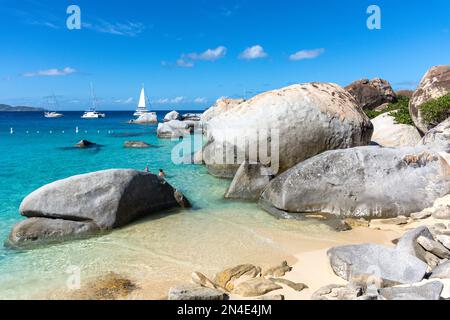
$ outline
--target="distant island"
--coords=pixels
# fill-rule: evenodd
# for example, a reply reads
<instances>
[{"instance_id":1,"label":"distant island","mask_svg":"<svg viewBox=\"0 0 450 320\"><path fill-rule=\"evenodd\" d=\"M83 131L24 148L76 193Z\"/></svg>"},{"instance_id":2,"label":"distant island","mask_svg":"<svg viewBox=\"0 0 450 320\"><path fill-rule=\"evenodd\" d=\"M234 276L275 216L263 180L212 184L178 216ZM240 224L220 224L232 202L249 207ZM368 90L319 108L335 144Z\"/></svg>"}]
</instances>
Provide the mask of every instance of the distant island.
<instances>
[{"instance_id":1,"label":"distant island","mask_svg":"<svg viewBox=\"0 0 450 320\"><path fill-rule=\"evenodd\" d=\"M38 108L25 106L18 106L14 107L9 105L4 104L0 104L0 112L42 112L46 111L46 110L42 108Z\"/></svg>"}]
</instances>

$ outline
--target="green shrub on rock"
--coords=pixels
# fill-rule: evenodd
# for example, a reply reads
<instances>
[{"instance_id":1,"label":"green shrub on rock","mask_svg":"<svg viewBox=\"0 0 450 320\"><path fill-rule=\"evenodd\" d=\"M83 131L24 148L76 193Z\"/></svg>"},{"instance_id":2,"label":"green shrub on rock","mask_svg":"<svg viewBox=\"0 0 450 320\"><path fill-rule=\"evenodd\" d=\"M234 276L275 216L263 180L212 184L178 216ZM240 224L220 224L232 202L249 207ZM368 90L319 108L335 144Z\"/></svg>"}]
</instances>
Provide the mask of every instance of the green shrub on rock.
<instances>
[{"instance_id":1,"label":"green shrub on rock","mask_svg":"<svg viewBox=\"0 0 450 320\"><path fill-rule=\"evenodd\" d=\"M394 118L396 123L401 124L414 125L413 121L409 113L409 103L410 99L406 96L400 95L397 98L398 101L395 103L390 103L387 108L380 111L374 110L365 110L366 115L371 119L375 118L383 113L390 112Z\"/></svg>"},{"instance_id":2,"label":"green shrub on rock","mask_svg":"<svg viewBox=\"0 0 450 320\"><path fill-rule=\"evenodd\" d=\"M450 115L450 93L439 98L430 100L419 107L422 113L423 118L426 122L437 125L447 119Z\"/></svg>"}]
</instances>

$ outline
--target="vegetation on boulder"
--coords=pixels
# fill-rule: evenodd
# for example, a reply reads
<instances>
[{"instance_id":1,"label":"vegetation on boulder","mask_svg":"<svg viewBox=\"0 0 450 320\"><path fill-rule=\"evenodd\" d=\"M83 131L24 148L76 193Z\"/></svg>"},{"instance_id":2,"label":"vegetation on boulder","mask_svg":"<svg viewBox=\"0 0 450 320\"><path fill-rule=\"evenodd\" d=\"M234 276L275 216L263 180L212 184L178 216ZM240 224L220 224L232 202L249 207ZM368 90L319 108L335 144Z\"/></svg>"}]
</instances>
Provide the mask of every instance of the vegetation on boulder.
<instances>
[{"instance_id":1,"label":"vegetation on boulder","mask_svg":"<svg viewBox=\"0 0 450 320\"><path fill-rule=\"evenodd\" d=\"M387 108L380 111L374 110L364 110L367 116L371 119L373 119L382 114L387 112L391 112L391 114L394 118L397 124L401 124L414 125L414 123L410 115L409 110L409 104L410 98L406 97L408 96L399 95L397 98L398 101L395 103L390 103Z\"/></svg>"},{"instance_id":2,"label":"vegetation on boulder","mask_svg":"<svg viewBox=\"0 0 450 320\"><path fill-rule=\"evenodd\" d=\"M439 98L430 100L419 107L423 115L423 118L426 122L434 124L438 124L442 122L447 119L450 115L450 93Z\"/></svg>"}]
</instances>

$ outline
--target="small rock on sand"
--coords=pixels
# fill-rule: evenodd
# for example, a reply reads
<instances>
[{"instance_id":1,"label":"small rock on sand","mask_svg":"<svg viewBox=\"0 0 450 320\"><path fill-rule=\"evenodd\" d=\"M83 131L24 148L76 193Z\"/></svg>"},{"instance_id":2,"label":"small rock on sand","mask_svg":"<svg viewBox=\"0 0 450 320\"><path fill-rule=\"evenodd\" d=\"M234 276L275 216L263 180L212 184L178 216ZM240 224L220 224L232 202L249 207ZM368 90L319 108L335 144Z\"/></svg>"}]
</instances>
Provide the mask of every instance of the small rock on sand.
<instances>
[{"instance_id":1,"label":"small rock on sand","mask_svg":"<svg viewBox=\"0 0 450 320\"><path fill-rule=\"evenodd\" d=\"M288 265L287 261L283 261L280 265L273 267L272 267L268 269L263 272L263 276L282 277L287 273L291 271L292 269L293 268Z\"/></svg>"},{"instance_id":2,"label":"small rock on sand","mask_svg":"<svg viewBox=\"0 0 450 320\"><path fill-rule=\"evenodd\" d=\"M275 290L282 289L282 287L271 281L267 279L260 277L261 278L256 278L243 282L236 286L232 293L239 295L243 297L254 297L263 295Z\"/></svg>"}]
</instances>

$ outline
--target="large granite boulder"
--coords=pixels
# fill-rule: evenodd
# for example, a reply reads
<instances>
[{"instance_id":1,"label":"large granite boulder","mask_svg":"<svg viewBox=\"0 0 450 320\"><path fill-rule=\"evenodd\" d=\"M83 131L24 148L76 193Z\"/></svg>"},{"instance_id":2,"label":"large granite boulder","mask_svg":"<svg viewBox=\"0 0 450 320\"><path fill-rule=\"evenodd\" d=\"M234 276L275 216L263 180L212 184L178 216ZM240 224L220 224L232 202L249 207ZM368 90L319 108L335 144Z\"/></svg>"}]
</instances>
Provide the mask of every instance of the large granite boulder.
<instances>
[{"instance_id":1,"label":"large granite boulder","mask_svg":"<svg viewBox=\"0 0 450 320\"><path fill-rule=\"evenodd\" d=\"M426 149L412 148L403 148L393 149L373 146L340 150L328 151L301 163L271 181L261 196L260 202L269 212L273 212L272 208L291 213L314 213L319 212L333 214L341 217L388 218L402 215L407 216L431 206L435 200L450 192L450 167L446 160L442 158L440 154Z\"/></svg>"},{"instance_id":2,"label":"large granite boulder","mask_svg":"<svg viewBox=\"0 0 450 320\"><path fill-rule=\"evenodd\" d=\"M438 150L445 152L450 153L450 118L449 118L434 128L428 131L419 143L419 145L423 145L433 149Z\"/></svg>"},{"instance_id":3,"label":"large granite boulder","mask_svg":"<svg viewBox=\"0 0 450 320\"><path fill-rule=\"evenodd\" d=\"M181 118L180 114L176 111L172 111L168 113L167 113L164 118L164 122L168 122L174 120L181 120Z\"/></svg>"},{"instance_id":4,"label":"large granite boulder","mask_svg":"<svg viewBox=\"0 0 450 320\"><path fill-rule=\"evenodd\" d=\"M300 162L326 150L347 148L369 144L371 138L373 127L369 119L357 105L351 95L338 85L326 83L309 83L294 85L277 90L266 92L256 96L209 120L206 125L207 139L203 154L205 162L210 173L217 176L226 178L233 177L239 167L244 161L257 162L270 166L273 174L285 171Z\"/></svg>"},{"instance_id":5,"label":"large granite boulder","mask_svg":"<svg viewBox=\"0 0 450 320\"><path fill-rule=\"evenodd\" d=\"M217 116L230 110L239 105L245 101L244 99L234 99L226 98L222 97L215 102L213 106L212 106L203 113L201 117L201 121L206 122Z\"/></svg>"},{"instance_id":6,"label":"large granite boulder","mask_svg":"<svg viewBox=\"0 0 450 320\"><path fill-rule=\"evenodd\" d=\"M433 99L436 99L450 93L450 66L434 66L424 76L419 86L411 98L409 107L411 116L416 126L422 133L426 133L435 126L440 123L432 123L423 119L423 113L420 107L425 103Z\"/></svg>"},{"instance_id":7,"label":"large granite boulder","mask_svg":"<svg viewBox=\"0 0 450 320\"><path fill-rule=\"evenodd\" d=\"M189 124L178 120L172 120L167 122L161 123L158 124L157 133L158 138L169 139L175 139L186 136L191 134L191 130Z\"/></svg>"},{"instance_id":8,"label":"large granite boulder","mask_svg":"<svg viewBox=\"0 0 450 320\"><path fill-rule=\"evenodd\" d=\"M157 116L156 113L150 112L140 115L137 119L131 121L131 123L142 124L157 124L158 122Z\"/></svg>"},{"instance_id":9,"label":"large granite boulder","mask_svg":"<svg viewBox=\"0 0 450 320\"><path fill-rule=\"evenodd\" d=\"M262 192L269 182L273 178L265 167L260 164L250 164L244 161L238 170L225 195L225 198L230 199L258 200Z\"/></svg>"},{"instance_id":10,"label":"large granite boulder","mask_svg":"<svg viewBox=\"0 0 450 320\"><path fill-rule=\"evenodd\" d=\"M9 239L9 245L20 247L39 244L79 237L124 226L142 217L158 211L179 207L189 207L189 202L184 196L164 180L154 175L134 170L107 170L72 177L43 186L26 197L20 206L20 213L30 219L20 222L14 227Z\"/></svg>"},{"instance_id":11,"label":"large granite boulder","mask_svg":"<svg viewBox=\"0 0 450 320\"><path fill-rule=\"evenodd\" d=\"M379 245L371 244L365 244L361 245L356 245L337 247L331 249L327 252L331 266L336 275L348 281L367 281L376 283L381 287L402 284L411 284L419 282L423 279L428 268L427 264L415 257L406 253L394 249Z\"/></svg>"},{"instance_id":12,"label":"large granite boulder","mask_svg":"<svg viewBox=\"0 0 450 320\"><path fill-rule=\"evenodd\" d=\"M376 108L386 103L396 102L397 97L394 91L388 81L378 78L372 79L374 80L364 79L355 81L345 88L355 99L361 108L371 110Z\"/></svg>"},{"instance_id":13,"label":"large granite boulder","mask_svg":"<svg viewBox=\"0 0 450 320\"><path fill-rule=\"evenodd\" d=\"M374 132L372 137L372 141L382 146L387 147L393 147L416 146L420 141L422 137L417 129L413 126L404 124L400 124L396 123L395 119L389 113L385 113L371 120L374 127Z\"/></svg>"}]
</instances>

